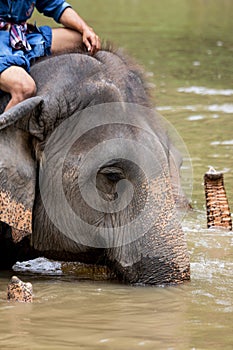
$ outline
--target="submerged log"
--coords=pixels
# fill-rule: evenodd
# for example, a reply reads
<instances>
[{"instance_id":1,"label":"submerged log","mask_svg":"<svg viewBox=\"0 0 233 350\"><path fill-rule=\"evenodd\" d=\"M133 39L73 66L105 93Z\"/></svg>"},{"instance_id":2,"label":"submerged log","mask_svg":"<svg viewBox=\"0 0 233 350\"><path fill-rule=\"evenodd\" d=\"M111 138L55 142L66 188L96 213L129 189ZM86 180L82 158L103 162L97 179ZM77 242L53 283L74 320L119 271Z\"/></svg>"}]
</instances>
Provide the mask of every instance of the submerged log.
<instances>
[{"instance_id":1,"label":"submerged log","mask_svg":"<svg viewBox=\"0 0 233 350\"><path fill-rule=\"evenodd\" d=\"M81 279L89 279L95 281L102 281L114 279L116 278L110 271L106 266L102 266L86 264L77 262L62 262L61 267L63 274L73 275Z\"/></svg>"},{"instance_id":2,"label":"submerged log","mask_svg":"<svg viewBox=\"0 0 233 350\"><path fill-rule=\"evenodd\" d=\"M216 227L222 227L232 231L232 222L230 210L225 190L224 183L223 173L217 172L212 168L204 175L205 196L206 198L207 222L207 228Z\"/></svg>"}]
</instances>

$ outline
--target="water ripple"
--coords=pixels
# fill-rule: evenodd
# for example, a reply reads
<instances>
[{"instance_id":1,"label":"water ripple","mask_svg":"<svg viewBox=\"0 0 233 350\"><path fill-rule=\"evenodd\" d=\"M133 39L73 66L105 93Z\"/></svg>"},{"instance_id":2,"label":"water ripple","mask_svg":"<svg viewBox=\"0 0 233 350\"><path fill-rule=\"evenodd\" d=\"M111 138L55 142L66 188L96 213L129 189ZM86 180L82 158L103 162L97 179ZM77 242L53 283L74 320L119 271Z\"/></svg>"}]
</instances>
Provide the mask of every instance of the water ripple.
<instances>
[{"instance_id":1,"label":"water ripple","mask_svg":"<svg viewBox=\"0 0 233 350\"><path fill-rule=\"evenodd\" d=\"M233 89L216 89L196 86L193 86L189 87L182 87L177 89L178 92L188 93L192 93L200 95L213 95L213 96L217 95L228 96L232 96L233 94Z\"/></svg>"}]
</instances>

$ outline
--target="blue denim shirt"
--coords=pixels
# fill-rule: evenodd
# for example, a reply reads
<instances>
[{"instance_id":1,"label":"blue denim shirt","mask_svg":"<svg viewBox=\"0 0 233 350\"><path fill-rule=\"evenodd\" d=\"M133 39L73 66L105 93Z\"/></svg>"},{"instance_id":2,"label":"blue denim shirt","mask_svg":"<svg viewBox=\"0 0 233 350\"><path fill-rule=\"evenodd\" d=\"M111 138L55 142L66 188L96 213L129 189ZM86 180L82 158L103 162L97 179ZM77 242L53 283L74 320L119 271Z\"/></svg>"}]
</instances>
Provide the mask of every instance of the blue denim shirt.
<instances>
[{"instance_id":1,"label":"blue denim shirt","mask_svg":"<svg viewBox=\"0 0 233 350\"><path fill-rule=\"evenodd\" d=\"M49 17L52 17L55 21L59 22L60 17L65 9L68 7L71 7L66 1L62 0L4 0L0 0L0 17L9 22L17 23L21 23L27 21L31 16L35 7L40 12Z\"/></svg>"}]
</instances>

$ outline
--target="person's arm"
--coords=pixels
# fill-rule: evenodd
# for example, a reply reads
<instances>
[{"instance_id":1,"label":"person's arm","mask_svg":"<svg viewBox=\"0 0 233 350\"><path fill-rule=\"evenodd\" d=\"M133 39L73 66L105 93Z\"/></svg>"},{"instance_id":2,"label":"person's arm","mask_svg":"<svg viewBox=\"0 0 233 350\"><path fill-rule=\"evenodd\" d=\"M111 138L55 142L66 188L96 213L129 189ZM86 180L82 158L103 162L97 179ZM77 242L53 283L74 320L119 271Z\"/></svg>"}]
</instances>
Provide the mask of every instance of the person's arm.
<instances>
[{"instance_id":1,"label":"person's arm","mask_svg":"<svg viewBox=\"0 0 233 350\"><path fill-rule=\"evenodd\" d=\"M83 38L83 42L87 48L88 51L92 54L93 54L101 48L100 38L96 35L92 28L88 26L84 20L71 8L67 7L63 12L60 18L59 17L59 22L63 25L68 28L73 29L81 33Z\"/></svg>"}]
</instances>

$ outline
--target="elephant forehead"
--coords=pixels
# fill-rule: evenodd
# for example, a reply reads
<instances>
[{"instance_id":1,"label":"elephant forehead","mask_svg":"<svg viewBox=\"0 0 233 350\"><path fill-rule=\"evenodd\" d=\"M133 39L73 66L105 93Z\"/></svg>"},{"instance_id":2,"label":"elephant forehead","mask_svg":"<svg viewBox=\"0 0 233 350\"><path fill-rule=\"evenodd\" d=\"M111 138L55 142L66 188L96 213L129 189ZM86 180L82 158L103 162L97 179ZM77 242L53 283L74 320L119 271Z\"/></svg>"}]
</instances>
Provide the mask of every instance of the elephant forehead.
<instances>
[{"instance_id":1,"label":"elephant forehead","mask_svg":"<svg viewBox=\"0 0 233 350\"><path fill-rule=\"evenodd\" d=\"M106 143L111 140L116 140L116 143L114 149L117 149L117 146L121 146L124 142L124 140L132 140L139 143L143 146L147 147L151 149L161 147L166 144L165 138L158 135L152 131L147 130L135 125L127 124L127 120L124 124L116 123L103 125L91 126L89 130L85 130L83 133L77 134L75 129L72 134L72 129L71 131L71 136L69 140L64 136L64 143L60 138L60 142L64 145L68 142L70 142L69 152L72 154L80 154L89 152L94 147L102 143ZM77 129L79 126L77 123ZM129 146L129 143L126 144ZM110 145L108 142L108 146Z\"/></svg>"}]
</instances>

